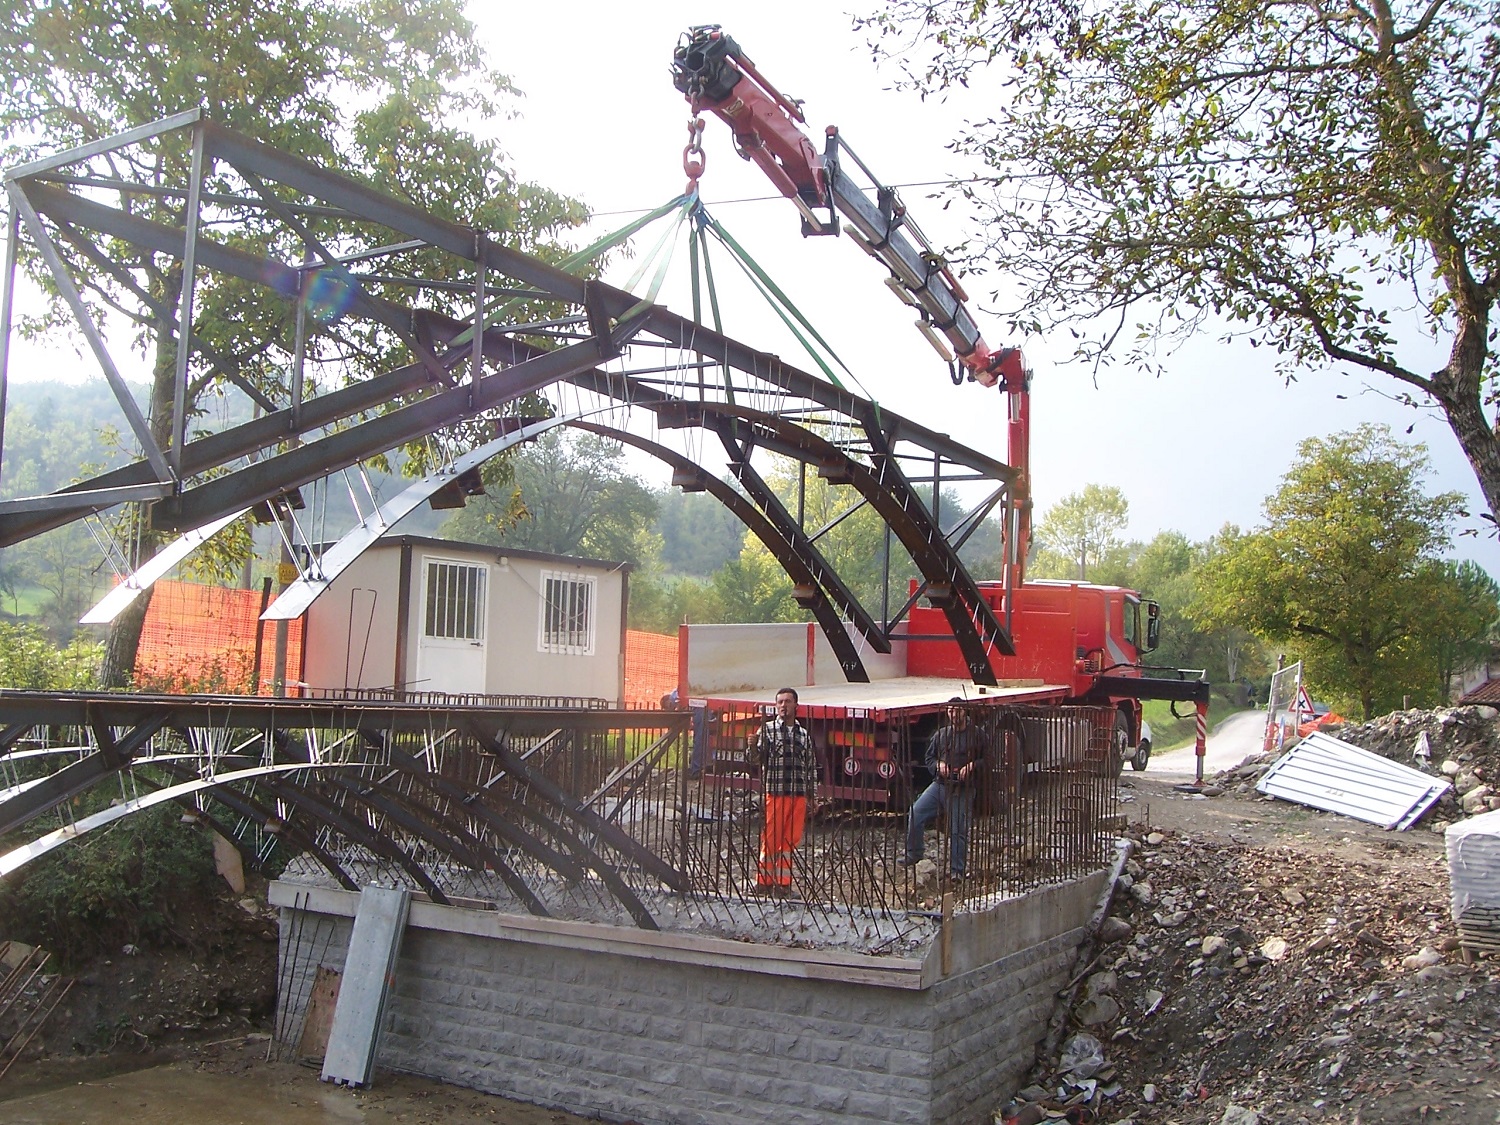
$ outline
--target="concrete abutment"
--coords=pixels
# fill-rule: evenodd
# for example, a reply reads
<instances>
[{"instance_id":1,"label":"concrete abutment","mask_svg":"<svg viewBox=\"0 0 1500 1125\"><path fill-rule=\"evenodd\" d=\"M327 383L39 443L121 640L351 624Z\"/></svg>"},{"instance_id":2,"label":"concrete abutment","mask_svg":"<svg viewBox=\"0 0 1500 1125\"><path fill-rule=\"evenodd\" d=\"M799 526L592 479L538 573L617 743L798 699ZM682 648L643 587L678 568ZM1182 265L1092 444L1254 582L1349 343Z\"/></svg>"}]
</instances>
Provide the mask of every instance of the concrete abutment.
<instances>
[{"instance_id":1,"label":"concrete abutment","mask_svg":"<svg viewBox=\"0 0 1500 1125\"><path fill-rule=\"evenodd\" d=\"M657 1125L744 1125L748 1122L979 1124L1021 1084L1110 874L1105 870L950 918L946 955L939 940L913 955L888 957L729 940L696 933L655 932L414 902L398 960L378 1061L381 1066L585 1115ZM281 908L281 1029L299 1029L318 965L341 969L359 895L348 891L277 882L271 900Z\"/></svg>"}]
</instances>

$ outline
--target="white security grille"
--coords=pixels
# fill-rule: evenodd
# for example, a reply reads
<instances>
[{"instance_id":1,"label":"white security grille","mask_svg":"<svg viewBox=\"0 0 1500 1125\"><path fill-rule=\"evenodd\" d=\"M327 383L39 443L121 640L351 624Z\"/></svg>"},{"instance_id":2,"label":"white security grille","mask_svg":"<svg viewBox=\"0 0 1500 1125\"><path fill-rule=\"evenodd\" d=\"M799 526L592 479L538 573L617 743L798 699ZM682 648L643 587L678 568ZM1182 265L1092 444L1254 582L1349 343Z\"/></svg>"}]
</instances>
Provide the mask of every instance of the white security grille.
<instances>
[{"instance_id":1,"label":"white security grille","mask_svg":"<svg viewBox=\"0 0 1500 1125\"><path fill-rule=\"evenodd\" d=\"M484 621L488 570L486 566L427 560L424 635L435 638L480 641L484 640Z\"/></svg>"},{"instance_id":2,"label":"white security grille","mask_svg":"<svg viewBox=\"0 0 1500 1125\"><path fill-rule=\"evenodd\" d=\"M538 646L540 651L587 655L593 655L595 642L595 608L596 578L542 571L542 603L540 609Z\"/></svg>"}]
</instances>

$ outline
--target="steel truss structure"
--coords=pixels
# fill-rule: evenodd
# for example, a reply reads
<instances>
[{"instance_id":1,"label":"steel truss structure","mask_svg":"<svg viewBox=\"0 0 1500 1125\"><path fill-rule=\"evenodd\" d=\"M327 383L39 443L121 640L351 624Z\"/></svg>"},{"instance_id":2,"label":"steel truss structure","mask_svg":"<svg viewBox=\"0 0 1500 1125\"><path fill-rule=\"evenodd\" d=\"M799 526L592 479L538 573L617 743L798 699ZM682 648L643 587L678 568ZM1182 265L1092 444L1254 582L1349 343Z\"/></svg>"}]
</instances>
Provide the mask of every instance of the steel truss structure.
<instances>
[{"instance_id":1,"label":"steel truss structure","mask_svg":"<svg viewBox=\"0 0 1500 1125\"><path fill-rule=\"evenodd\" d=\"M51 850L157 805L178 811L184 832L207 828L236 844L247 867L313 886L404 886L436 903L549 917L747 937L784 930L791 910L799 938L874 952L930 931L938 890L975 902L1086 874L1107 861L1114 848L1116 775L1109 767L1111 708L1013 708L986 726L990 767L976 795L965 845L967 877L955 884L899 864L907 836L904 806L914 779L904 770L894 778L899 808L854 796L810 818L806 843L794 854L795 902L758 898L761 817L743 749L765 716L751 709L717 716L715 743L695 770L689 713L558 706L372 701L0 692L0 839L0 880ZM907 748L925 735L904 718L863 713L815 723L820 747L884 741ZM945 870L950 841L945 828L929 852ZM828 786L839 782L825 761Z\"/></svg>"},{"instance_id":2,"label":"steel truss structure","mask_svg":"<svg viewBox=\"0 0 1500 1125\"><path fill-rule=\"evenodd\" d=\"M866 680L861 651L888 652L907 608L877 616L855 598L801 520L775 497L753 459L758 452L784 455L833 483L850 486L882 516L921 574L920 594L943 609L975 682L995 683L988 654L1013 652L1004 611L998 617L958 557L958 548L992 510L1005 513L1003 575L1014 574L1017 511L1012 467L796 367L616 287L575 275L505 244L502 238L450 221L190 112L7 172L10 226L0 323L0 396L8 357L21 235L71 313L115 393L141 454L135 461L52 493L0 502L0 547L126 503L148 505L152 527L187 533L255 505L286 519L301 489L415 440L443 441L450 464L489 422L491 439L520 401L543 392L581 428L616 438L666 461L680 486L716 495L769 548L826 634L850 681ZM167 442L159 442L128 390L85 293L105 285L130 293L176 336L176 386ZM275 385L251 380L195 330L194 306L205 286L242 286L281 303L298 332ZM402 361L380 374L336 386L305 371L321 336L337 329L365 333ZM191 387L210 381L238 388L255 402L260 416L210 432L191 431ZM970 515L945 528L920 491L958 482L982 482L988 496ZM145 290L133 265L145 258L182 272L181 292L171 308ZM726 484L704 469L692 446L708 438L722 446L736 484ZM320 286L340 293L335 312L321 323L304 315L312 291ZM154 222L132 204L148 198L178 204L181 224ZM135 170L181 166L181 181L163 184ZM177 161L132 160L171 150ZM245 245L280 247L280 254L247 252ZM256 240L235 236L253 221Z\"/></svg>"}]
</instances>

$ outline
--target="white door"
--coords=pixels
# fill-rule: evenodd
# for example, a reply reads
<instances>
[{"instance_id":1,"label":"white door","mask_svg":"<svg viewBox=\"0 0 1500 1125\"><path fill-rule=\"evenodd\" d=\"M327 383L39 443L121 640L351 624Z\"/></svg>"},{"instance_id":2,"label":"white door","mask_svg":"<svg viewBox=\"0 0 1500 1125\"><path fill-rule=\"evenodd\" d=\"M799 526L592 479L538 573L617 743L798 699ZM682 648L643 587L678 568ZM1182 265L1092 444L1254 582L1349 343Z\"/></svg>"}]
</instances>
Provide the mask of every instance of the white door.
<instances>
[{"instance_id":1,"label":"white door","mask_svg":"<svg viewBox=\"0 0 1500 1125\"><path fill-rule=\"evenodd\" d=\"M485 623L488 565L474 564L428 557L423 568L422 626L417 647L416 681L409 685L412 690L464 694L486 693Z\"/></svg>"}]
</instances>

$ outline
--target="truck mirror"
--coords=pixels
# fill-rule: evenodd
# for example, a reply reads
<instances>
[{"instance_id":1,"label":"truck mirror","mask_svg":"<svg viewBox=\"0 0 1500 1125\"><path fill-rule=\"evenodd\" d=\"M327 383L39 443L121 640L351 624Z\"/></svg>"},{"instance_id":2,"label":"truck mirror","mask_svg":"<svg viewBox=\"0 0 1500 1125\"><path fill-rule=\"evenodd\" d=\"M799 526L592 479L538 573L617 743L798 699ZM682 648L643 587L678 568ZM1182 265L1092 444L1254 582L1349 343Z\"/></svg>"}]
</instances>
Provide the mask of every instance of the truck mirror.
<instances>
[{"instance_id":1,"label":"truck mirror","mask_svg":"<svg viewBox=\"0 0 1500 1125\"><path fill-rule=\"evenodd\" d=\"M1159 604L1154 602L1146 602L1147 614L1146 651L1153 651L1158 647L1160 636L1160 615Z\"/></svg>"}]
</instances>

